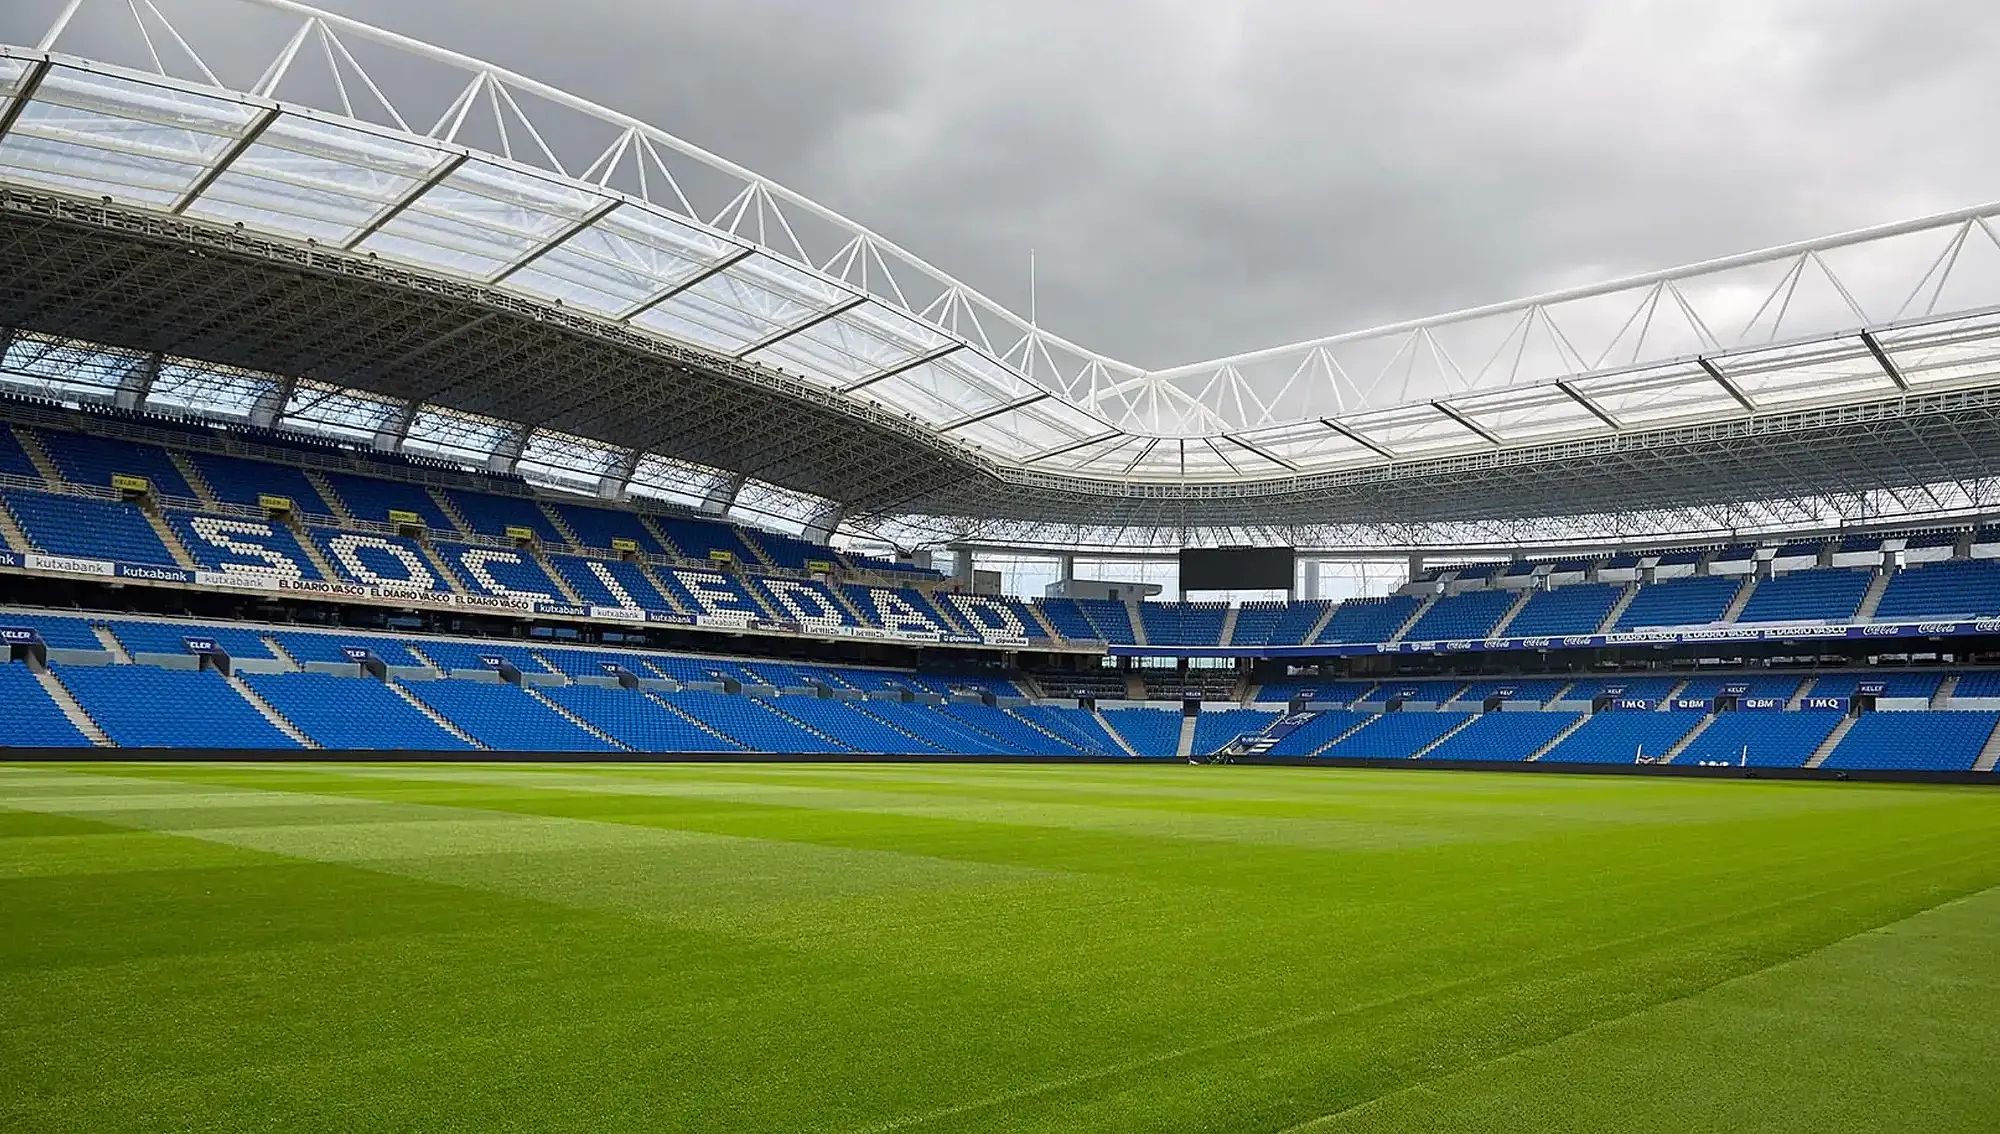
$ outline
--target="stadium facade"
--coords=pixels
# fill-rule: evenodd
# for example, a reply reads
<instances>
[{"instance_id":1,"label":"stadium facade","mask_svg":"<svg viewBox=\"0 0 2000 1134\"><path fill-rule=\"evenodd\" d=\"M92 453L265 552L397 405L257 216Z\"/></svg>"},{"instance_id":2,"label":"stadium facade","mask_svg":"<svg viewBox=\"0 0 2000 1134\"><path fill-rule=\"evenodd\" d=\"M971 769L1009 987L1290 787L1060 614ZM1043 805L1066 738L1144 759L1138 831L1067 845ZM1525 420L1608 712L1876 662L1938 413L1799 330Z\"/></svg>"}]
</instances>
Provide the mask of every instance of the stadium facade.
<instances>
[{"instance_id":1,"label":"stadium facade","mask_svg":"<svg viewBox=\"0 0 2000 1134\"><path fill-rule=\"evenodd\" d=\"M1805 768L1990 773L2000 749L2000 693L1980 664L2000 641L2000 233L1993 204L1195 364L1148 369L1097 354L1019 316L873 231L659 129L505 69L286 0L238 0L245 26L177 22L172 4L68 2L0 47L0 528L17 744L194 747L219 731L264 748L1142 757L1253 756ZM969 594L982 552L1134 553L1229 543L1294 546L1319 557L1409 557L1392 595L1345 603L1221 604ZM960 549L958 577L835 549L868 540ZM364 688L381 728L354 732L345 707Z\"/></svg>"}]
</instances>

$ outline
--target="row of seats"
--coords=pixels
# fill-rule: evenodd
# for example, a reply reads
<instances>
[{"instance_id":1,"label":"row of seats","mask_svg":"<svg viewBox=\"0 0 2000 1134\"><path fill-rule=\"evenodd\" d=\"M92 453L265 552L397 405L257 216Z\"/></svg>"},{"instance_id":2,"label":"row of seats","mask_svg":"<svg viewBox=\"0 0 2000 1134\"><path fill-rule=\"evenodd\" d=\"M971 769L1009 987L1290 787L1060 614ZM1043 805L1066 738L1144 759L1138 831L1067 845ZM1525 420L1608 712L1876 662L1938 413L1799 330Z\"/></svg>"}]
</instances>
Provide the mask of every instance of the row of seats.
<instances>
[{"instance_id":1,"label":"row of seats","mask_svg":"<svg viewBox=\"0 0 2000 1134\"><path fill-rule=\"evenodd\" d=\"M634 751L1179 757L1190 722L1178 712L1148 707L1087 710L1047 704L1006 708L982 703L844 700L816 696L748 696L693 689L666 693L583 683L530 689L502 682L448 679L387 682L315 672L222 674L136 665L52 666L50 676L114 744L121 747L280 749L299 747L298 735L327 750L598 752ZM1822 766L1835 769L1971 770L1994 743L2000 712L1939 710L1864 713L1854 718L1838 712L1557 711L1462 714L1333 710L1315 713L1276 739L1268 754L1280 757L1521 761L1582 764L1660 762L1798 768L1826 749ZM89 744L38 677L21 664L0 665L5 710L0 743L17 747L77 747ZM1282 719L1277 712L1237 708L1195 716L1187 753L1213 753L1239 739L1258 737Z\"/></svg>"},{"instance_id":2,"label":"row of seats","mask_svg":"<svg viewBox=\"0 0 2000 1134\"><path fill-rule=\"evenodd\" d=\"M1531 676L1485 678L1401 678L1321 681L1300 677L1263 682L1253 694L1254 702L1272 704L1303 700L1337 704L1398 700L1426 704L1483 705L1492 700L1548 705L1557 702L1591 703L1602 697L1662 702L1670 698L1711 700L1727 695L1746 700L1773 699L1788 703L1800 697L1854 697L1861 694L1890 699L1934 699L1944 692L1946 680L1956 678L1949 694L1953 700L2000 697L2000 675L1988 671L1902 670L1860 670L1818 674L1762 673L1601 675L1577 677Z\"/></svg>"},{"instance_id":3,"label":"row of seats","mask_svg":"<svg viewBox=\"0 0 2000 1134\"><path fill-rule=\"evenodd\" d=\"M649 552L705 561L712 551L725 551L742 562L805 571L813 561L936 577L936 573L879 560L853 561L827 546L776 533L754 533L733 524L667 513L638 513L536 497L520 477L452 470L458 477L480 476L492 482L493 492L430 485L406 478L418 472L415 462L371 451L332 448L320 443L287 445L285 437L260 430L247 439L265 447L336 456L367 472L322 468L311 477L299 466L188 447L173 450L154 444L57 429L0 424L0 472L42 480L21 439L41 447L62 483L107 488L119 474L146 478L159 496L257 507L265 496L285 496L303 514L387 523L392 512L415 513L431 531L504 537L514 528L528 528L547 546L575 544L608 551L614 539L629 539ZM158 419L135 418L135 422L158 430ZM206 439L213 440L218 431L203 428Z\"/></svg>"}]
</instances>

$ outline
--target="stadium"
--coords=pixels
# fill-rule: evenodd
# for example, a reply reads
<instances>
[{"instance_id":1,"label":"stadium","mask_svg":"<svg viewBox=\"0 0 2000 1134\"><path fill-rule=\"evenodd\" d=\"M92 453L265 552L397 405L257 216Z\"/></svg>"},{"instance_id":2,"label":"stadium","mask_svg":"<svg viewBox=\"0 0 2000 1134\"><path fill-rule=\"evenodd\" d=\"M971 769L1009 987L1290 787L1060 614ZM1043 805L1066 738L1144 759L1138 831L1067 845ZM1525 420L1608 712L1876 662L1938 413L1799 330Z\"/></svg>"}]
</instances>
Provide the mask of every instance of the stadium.
<instances>
[{"instance_id":1,"label":"stadium","mask_svg":"<svg viewBox=\"0 0 2000 1134\"><path fill-rule=\"evenodd\" d=\"M2000 202L1170 367L1137 366L1069 341L871 228L654 125L495 63L287 0L63 0L0 13L0 732L1 1120L9 1129L1338 1130L1986 1130L2000 1110L2000 991L1990 973L2000 902Z\"/></svg>"}]
</instances>

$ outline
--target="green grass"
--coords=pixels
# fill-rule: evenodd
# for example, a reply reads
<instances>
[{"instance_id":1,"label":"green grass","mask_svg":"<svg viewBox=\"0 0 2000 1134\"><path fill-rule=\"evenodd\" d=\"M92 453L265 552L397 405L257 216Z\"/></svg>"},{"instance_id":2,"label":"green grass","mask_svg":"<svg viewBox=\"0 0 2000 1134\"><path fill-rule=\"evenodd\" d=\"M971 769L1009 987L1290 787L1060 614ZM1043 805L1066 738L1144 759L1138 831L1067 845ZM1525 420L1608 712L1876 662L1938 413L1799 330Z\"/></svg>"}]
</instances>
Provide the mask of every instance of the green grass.
<instances>
[{"instance_id":1,"label":"green grass","mask_svg":"<svg viewBox=\"0 0 2000 1134\"><path fill-rule=\"evenodd\" d=\"M98 766L0 766L0 1130L1286 1131L1990 1131L2000 1101L2000 791L1936 787L1250 768L905 766Z\"/></svg>"}]
</instances>

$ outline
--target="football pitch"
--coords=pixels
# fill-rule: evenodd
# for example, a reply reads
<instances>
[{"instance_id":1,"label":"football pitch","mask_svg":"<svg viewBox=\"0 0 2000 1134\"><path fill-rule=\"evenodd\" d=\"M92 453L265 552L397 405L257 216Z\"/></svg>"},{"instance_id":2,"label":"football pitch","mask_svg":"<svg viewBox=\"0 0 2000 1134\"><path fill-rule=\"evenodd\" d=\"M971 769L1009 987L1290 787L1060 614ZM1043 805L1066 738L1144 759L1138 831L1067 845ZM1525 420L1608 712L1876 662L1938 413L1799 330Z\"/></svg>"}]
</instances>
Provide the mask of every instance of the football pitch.
<instances>
[{"instance_id":1,"label":"football pitch","mask_svg":"<svg viewBox=\"0 0 2000 1134\"><path fill-rule=\"evenodd\" d=\"M1287 1131L1990 1131L2000 1113L2000 792L1969 788L1324 769L937 765L106 765L0 765L0 1130Z\"/></svg>"}]
</instances>

